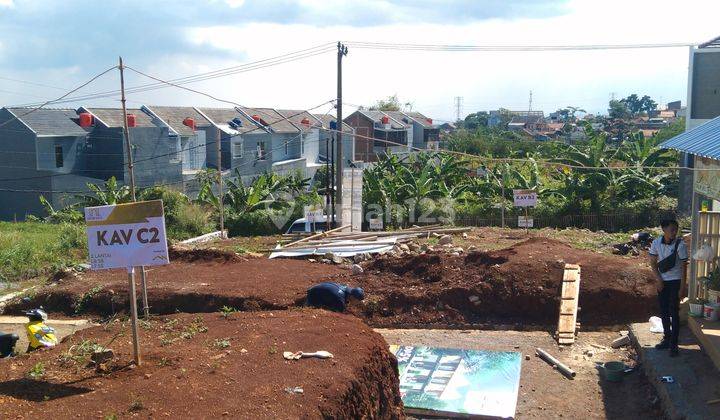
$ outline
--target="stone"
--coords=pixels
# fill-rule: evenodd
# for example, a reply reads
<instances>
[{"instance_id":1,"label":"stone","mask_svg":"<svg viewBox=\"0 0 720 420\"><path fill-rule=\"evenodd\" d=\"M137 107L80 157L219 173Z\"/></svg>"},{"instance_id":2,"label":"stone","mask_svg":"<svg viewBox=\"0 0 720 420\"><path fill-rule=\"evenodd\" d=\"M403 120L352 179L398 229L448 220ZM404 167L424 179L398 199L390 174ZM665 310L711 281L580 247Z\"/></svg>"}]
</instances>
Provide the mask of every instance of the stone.
<instances>
[{"instance_id":1,"label":"stone","mask_svg":"<svg viewBox=\"0 0 720 420\"><path fill-rule=\"evenodd\" d=\"M469 238L468 237L467 233L463 232L462 234L462 238L465 239Z\"/></svg>"},{"instance_id":2,"label":"stone","mask_svg":"<svg viewBox=\"0 0 720 420\"><path fill-rule=\"evenodd\" d=\"M398 246L398 247L401 251L406 252L410 252L410 249L408 245L403 243L399 245Z\"/></svg>"},{"instance_id":3,"label":"stone","mask_svg":"<svg viewBox=\"0 0 720 420\"><path fill-rule=\"evenodd\" d=\"M468 300L473 303L479 301L480 299L479 297L475 295L472 295L468 297Z\"/></svg>"},{"instance_id":4,"label":"stone","mask_svg":"<svg viewBox=\"0 0 720 420\"><path fill-rule=\"evenodd\" d=\"M345 260L341 257L336 255L333 255L332 260L333 263L338 264L343 264Z\"/></svg>"},{"instance_id":5,"label":"stone","mask_svg":"<svg viewBox=\"0 0 720 420\"><path fill-rule=\"evenodd\" d=\"M363 254L356 254L353 256L353 260L356 264L361 262L365 260L364 259Z\"/></svg>"},{"instance_id":6,"label":"stone","mask_svg":"<svg viewBox=\"0 0 720 420\"><path fill-rule=\"evenodd\" d=\"M91 356L91 360L94 364L99 365L104 364L111 360L115 357L113 349L103 349L101 350L96 350Z\"/></svg>"},{"instance_id":7,"label":"stone","mask_svg":"<svg viewBox=\"0 0 720 420\"><path fill-rule=\"evenodd\" d=\"M453 237L450 235L442 235L438 240L438 244L441 245L452 244L453 240Z\"/></svg>"},{"instance_id":8,"label":"stone","mask_svg":"<svg viewBox=\"0 0 720 420\"><path fill-rule=\"evenodd\" d=\"M477 249L478 248L474 245L470 245L468 248L468 251L473 252L471 251L476 251Z\"/></svg>"},{"instance_id":9,"label":"stone","mask_svg":"<svg viewBox=\"0 0 720 420\"><path fill-rule=\"evenodd\" d=\"M358 275L363 273L364 272L363 268L359 265L357 264L353 264L351 269L353 275Z\"/></svg>"},{"instance_id":10,"label":"stone","mask_svg":"<svg viewBox=\"0 0 720 420\"><path fill-rule=\"evenodd\" d=\"M456 252L453 252L448 255L455 256L460 256L460 253Z\"/></svg>"},{"instance_id":11,"label":"stone","mask_svg":"<svg viewBox=\"0 0 720 420\"><path fill-rule=\"evenodd\" d=\"M324 258L328 260L333 260L333 259L335 255L331 252L327 252L324 254Z\"/></svg>"}]
</instances>

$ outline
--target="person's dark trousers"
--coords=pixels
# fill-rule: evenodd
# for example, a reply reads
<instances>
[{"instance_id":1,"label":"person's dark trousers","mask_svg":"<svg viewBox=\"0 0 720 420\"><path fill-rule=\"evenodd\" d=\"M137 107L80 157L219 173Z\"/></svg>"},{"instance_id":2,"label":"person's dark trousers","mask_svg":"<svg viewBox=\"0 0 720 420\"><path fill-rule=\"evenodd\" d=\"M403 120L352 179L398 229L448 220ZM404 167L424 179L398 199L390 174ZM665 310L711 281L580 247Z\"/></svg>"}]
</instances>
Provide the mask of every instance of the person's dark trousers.
<instances>
[{"instance_id":1,"label":"person's dark trousers","mask_svg":"<svg viewBox=\"0 0 720 420\"><path fill-rule=\"evenodd\" d=\"M661 317L664 333L664 339L669 341L671 346L677 346L679 334L679 293L681 281L679 280L663 281L663 287L658 296L660 305Z\"/></svg>"}]
</instances>

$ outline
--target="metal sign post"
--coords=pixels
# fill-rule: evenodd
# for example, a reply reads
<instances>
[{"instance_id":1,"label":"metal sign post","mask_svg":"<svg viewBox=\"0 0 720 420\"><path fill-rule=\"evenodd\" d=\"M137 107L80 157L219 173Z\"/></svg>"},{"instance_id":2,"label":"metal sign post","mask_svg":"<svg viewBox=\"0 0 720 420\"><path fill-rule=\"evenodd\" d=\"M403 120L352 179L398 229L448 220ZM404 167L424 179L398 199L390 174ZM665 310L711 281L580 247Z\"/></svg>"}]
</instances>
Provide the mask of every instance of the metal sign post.
<instances>
[{"instance_id":1,"label":"metal sign post","mask_svg":"<svg viewBox=\"0 0 720 420\"><path fill-rule=\"evenodd\" d=\"M529 234L529 227L531 226L532 222L528 215L528 208L537 206L537 192L533 190L529 190L525 189L521 190L519 189L517 190L513 190L513 199L515 207L523 207L525 215L524 226L527 234Z\"/></svg>"},{"instance_id":2,"label":"metal sign post","mask_svg":"<svg viewBox=\"0 0 720 420\"><path fill-rule=\"evenodd\" d=\"M141 366L142 362L140 351L139 339L138 324L137 301L135 277L135 269L131 266L128 270L130 299L131 325L133 340L133 347L134 361L137 366Z\"/></svg>"}]
</instances>

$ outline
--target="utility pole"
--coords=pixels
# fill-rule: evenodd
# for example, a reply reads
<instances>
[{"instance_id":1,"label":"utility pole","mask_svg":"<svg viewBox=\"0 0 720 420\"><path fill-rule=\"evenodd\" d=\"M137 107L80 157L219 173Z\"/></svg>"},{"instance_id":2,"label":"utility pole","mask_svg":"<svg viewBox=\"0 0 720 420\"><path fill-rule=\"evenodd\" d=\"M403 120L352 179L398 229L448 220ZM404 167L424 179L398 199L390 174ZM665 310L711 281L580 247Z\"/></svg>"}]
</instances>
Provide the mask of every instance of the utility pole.
<instances>
[{"instance_id":1,"label":"utility pole","mask_svg":"<svg viewBox=\"0 0 720 420\"><path fill-rule=\"evenodd\" d=\"M336 106L337 114L336 118L337 124L336 134L335 161L335 202L341 214L342 211L342 189L343 167L342 129L343 114L342 113L342 58L348 54L348 48L339 41L337 47L337 97ZM334 207L333 222L336 220L335 208ZM341 220L340 223L346 223Z\"/></svg>"},{"instance_id":2,"label":"utility pole","mask_svg":"<svg viewBox=\"0 0 720 420\"><path fill-rule=\"evenodd\" d=\"M122 57L119 57L119 66L121 90L121 99L123 119L123 126L128 164L128 168L130 179L130 184L132 200L136 202L136 196L133 159L131 142L128 127L124 81L124 69Z\"/></svg>"},{"instance_id":3,"label":"utility pole","mask_svg":"<svg viewBox=\"0 0 720 420\"><path fill-rule=\"evenodd\" d=\"M463 111L463 102L464 98L461 96L456 96L454 99L455 107L456 121L460 121Z\"/></svg>"},{"instance_id":4,"label":"utility pole","mask_svg":"<svg viewBox=\"0 0 720 420\"><path fill-rule=\"evenodd\" d=\"M218 185L219 203L219 209L220 235L221 239L225 239L224 224L224 216L223 193L222 166L222 157L221 140L222 136L219 127L216 126L216 141L217 163L217 173L218 177L217 181Z\"/></svg>"},{"instance_id":5,"label":"utility pole","mask_svg":"<svg viewBox=\"0 0 720 420\"><path fill-rule=\"evenodd\" d=\"M130 179L131 196L134 203L136 201L136 197L132 149L129 133L124 83L124 69L122 57L119 57L119 66L121 90L121 98L123 121L123 127L128 163L128 168ZM142 362L140 353L138 323L137 306L137 299L135 277L135 267L128 267L128 273L129 291L130 297L131 323L133 342L134 360L136 365L140 366ZM143 301L146 318L149 314L149 310L147 302L147 294L144 267L139 267L141 271L141 282Z\"/></svg>"},{"instance_id":6,"label":"utility pole","mask_svg":"<svg viewBox=\"0 0 720 420\"><path fill-rule=\"evenodd\" d=\"M529 122L530 113L532 110L532 98L533 94L531 89L529 93L529 99L528 116L528 120Z\"/></svg>"}]
</instances>

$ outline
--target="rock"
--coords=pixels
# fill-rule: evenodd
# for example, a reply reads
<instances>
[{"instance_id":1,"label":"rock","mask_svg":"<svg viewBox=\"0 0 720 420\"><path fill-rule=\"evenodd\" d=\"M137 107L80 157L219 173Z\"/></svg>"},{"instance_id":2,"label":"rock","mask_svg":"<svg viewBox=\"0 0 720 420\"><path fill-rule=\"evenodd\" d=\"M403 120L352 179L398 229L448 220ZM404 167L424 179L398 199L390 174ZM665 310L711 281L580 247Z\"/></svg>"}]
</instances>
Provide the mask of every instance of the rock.
<instances>
[{"instance_id":1,"label":"rock","mask_svg":"<svg viewBox=\"0 0 720 420\"><path fill-rule=\"evenodd\" d=\"M478 250L476 249L478 248L474 245L470 245L468 248L468 251L471 252Z\"/></svg>"},{"instance_id":2,"label":"rock","mask_svg":"<svg viewBox=\"0 0 720 420\"><path fill-rule=\"evenodd\" d=\"M398 246L398 247L401 251L406 252L410 252L410 249L408 245L403 243L399 245Z\"/></svg>"},{"instance_id":3,"label":"rock","mask_svg":"<svg viewBox=\"0 0 720 420\"><path fill-rule=\"evenodd\" d=\"M462 234L462 238L465 239L469 238L468 237L467 233L463 232Z\"/></svg>"},{"instance_id":4,"label":"rock","mask_svg":"<svg viewBox=\"0 0 720 420\"><path fill-rule=\"evenodd\" d=\"M465 250L461 247L456 247L453 251L461 254L465 252Z\"/></svg>"},{"instance_id":5,"label":"rock","mask_svg":"<svg viewBox=\"0 0 720 420\"><path fill-rule=\"evenodd\" d=\"M308 262L314 263L318 261L317 260L312 258L310 258L309 257Z\"/></svg>"},{"instance_id":6,"label":"rock","mask_svg":"<svg viewBox=\"0 0 720 420\"><path fill-rule=\"evenodd\" d=\"M525 355L525 360L530 360L530 355L525 354L527 355Z\"/></svg>"},{"instance_id":7,"label":"rock","mask_svg":"<svg viewBox=\"0 0 720 420\"><path fill-rule=\"evenodd\" d=\"M358 275L363 273L364 272L363 268L359 265L357 264L353 264L351 269L353 275Z\"/></svg>"},{"instance_id":8,"label":"rock","mask_svg":"<svg viewBox=\"0 0 720 420\"><path fill-rule=\"evenodd\" d=\"M419 245L415 242L409 242L407 245L410 250L414 252L421 250L421 246Z\"/></svg>"},{"instance_id":9,"label":"rock","mask_svg":"<svg viewBox=\"0 0 720 420\"><path fill-rule=\"evenodd\" d=\"M113 349L104 349L102 350L98 350L94 352L91 356L91 361L96 365L100 365L112 360L115 357Z\"/></svg>"},{"instance_id":10,"label":"rock","mask_svg":"<svg viewBox=\"0 0 720 420\"><path fill-rule=\"evenodd\" d=\"M242 348L240 351L241 354L245 354L249 352L247 351L249 350Z\"/></svg>"},{"instance_id":11,"label":"rock","mask_svg":"<svg viewBox=\"0 0 720 420\"><path fill-rule=\"evenodd\" d=\"M353 256L353 260L355 264L362 262L364 259L363 254L356 254Z\"/></svg>"},{"instance_id":12,"label":"rock","mask_svg":"<svg viewBox=\"0 0 720 420\"><path fill-rule=\"evenodd\" d=\"M336 255L333 255L332 260L333 263L338 264L343 264L345 260L341 257Z\"/></svg>"},{"instance_id":13,"label":"rock","mask_svg":"<svg viewBox=\"0 0 720 420\"><path fill-rule=\"evenodd\" d=\"M460 256L460 253L456 252L453 252L448 255L455 256Z\"/></svg>"},{"instance_id":14,"label":"rock","mask_svg":"<svg viewBox=\"0 0 720 420\"><path fill-rule=\"evenodd\" d=\"M468 300L473 303L479 301L480 299L479 297L475 295L472 295L468 297Z\"/></svg>"},{"instance_id":15,"label":"rock","mask_svg":"<svg viewBox=\"0 0 720 420\"><path fill-rule=\"evenodd\" d=\"M441 245L452 244L453 240L453 237L450 235L442 235L438 240L438 244Z\"/></svg>"},{"instance_id":16,"label":"rock","mask_svg":"<svg viewBox=\"0 0 720 420\"><path fill-rule=\"evenodd\" d=\"M324 258L332 261L335 255L331 252L327 252L324 254Z\"/></svg>"},{"instance_id":17,"label":"rock","mask_svg":"<svg viewBox=\"0 0 720 420\"><path fill-rule=\"evenodd\" d=\"M323 263L328 264L332 262L331 260L324 258L320 261Z\"/></svg>"}]
</instances>

